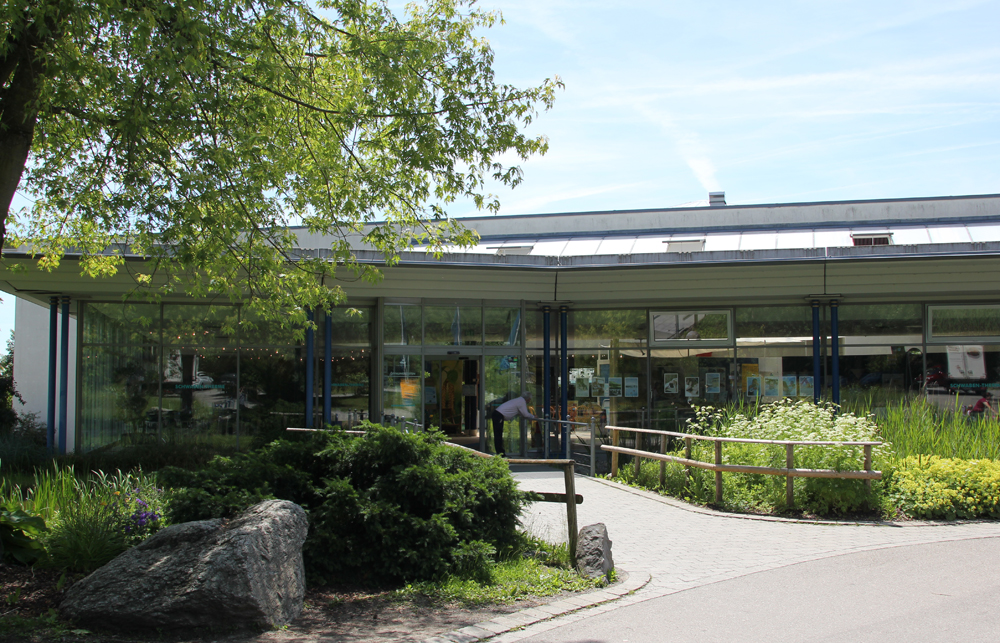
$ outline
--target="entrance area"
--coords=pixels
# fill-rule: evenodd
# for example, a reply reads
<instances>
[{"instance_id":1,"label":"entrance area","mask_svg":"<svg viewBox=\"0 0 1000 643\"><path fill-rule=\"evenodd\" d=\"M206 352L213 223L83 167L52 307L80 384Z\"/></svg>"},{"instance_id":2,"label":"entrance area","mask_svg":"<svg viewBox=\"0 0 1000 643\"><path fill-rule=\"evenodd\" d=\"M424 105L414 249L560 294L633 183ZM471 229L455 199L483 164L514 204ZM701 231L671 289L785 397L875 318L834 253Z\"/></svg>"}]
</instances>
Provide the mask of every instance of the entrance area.
<instances>
[{"instance_id":1,"label":"entrance area","mask_svg":"<svg viewBox=\"0 0 1000 643\"><path fill-rule=\"evenodd\" d=\"M482 417L480 399L480 357L457 356L444 358L429 357L425 359L423 390L425 427L436 426L447 435L448 441L479 450Z\"/></svg>"}]
</instances>

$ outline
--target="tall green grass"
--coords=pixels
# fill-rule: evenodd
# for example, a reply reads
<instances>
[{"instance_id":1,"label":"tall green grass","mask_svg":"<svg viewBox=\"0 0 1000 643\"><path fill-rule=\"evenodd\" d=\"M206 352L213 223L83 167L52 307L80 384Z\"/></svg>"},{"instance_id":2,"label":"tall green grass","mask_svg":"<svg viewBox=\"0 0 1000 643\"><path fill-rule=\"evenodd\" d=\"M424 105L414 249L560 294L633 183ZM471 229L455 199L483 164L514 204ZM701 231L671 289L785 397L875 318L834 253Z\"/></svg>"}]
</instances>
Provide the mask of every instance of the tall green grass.
<instances>
[{"instance_id":1,"label":"tall green grass","mask_svg":"<svg viewBox=\"0 0 1000 643\"><path fill-rule=\"evenodd\" d=\"M977 417L966 416L959 408L941 407L922 397L909 400L902 400L885 407L885 413L876 418L882 438L892 444L892 450L897 457L936 455L947 458L1000 460L1000 422L997 418L984 415Z\"/></svg>"}]
</instances>

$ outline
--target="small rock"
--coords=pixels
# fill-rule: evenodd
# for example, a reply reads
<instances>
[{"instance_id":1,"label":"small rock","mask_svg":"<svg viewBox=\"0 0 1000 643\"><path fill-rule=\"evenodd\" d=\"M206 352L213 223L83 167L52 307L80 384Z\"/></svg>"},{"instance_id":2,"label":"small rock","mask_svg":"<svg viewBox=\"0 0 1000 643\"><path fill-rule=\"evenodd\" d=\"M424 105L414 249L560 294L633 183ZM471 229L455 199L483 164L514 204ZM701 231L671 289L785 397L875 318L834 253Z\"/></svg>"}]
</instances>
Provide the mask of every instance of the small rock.
<instances>
[{"instance_id":1,"label":"small rock","mask_svg":"<svg viewBox=\"0 0 1000 643\"><path fill-rule=\"evenodd\" d=\"M207 520L179 524L165 528L69 588L60 609L64 616L80 624L123 630L159 630L275 628L290 622L301 612L305 589L302 549L309 525L303 508L289 501L272 500L259 503L231 521Z\"/></svg>"},{"instance_id":2,"label":"small rock","mask_svg":"<svg viewBox=\"0 0 1000 643\"><path fill-rule=\"evenodd\" d=\"M612 542L609 537L606 526L602 523L582 527L579 533L576 556L576 567L584 575L593 579L603 576L610 581L610 575L614 568L614 564L612 556Z\"/></svg>"}]
</instances>

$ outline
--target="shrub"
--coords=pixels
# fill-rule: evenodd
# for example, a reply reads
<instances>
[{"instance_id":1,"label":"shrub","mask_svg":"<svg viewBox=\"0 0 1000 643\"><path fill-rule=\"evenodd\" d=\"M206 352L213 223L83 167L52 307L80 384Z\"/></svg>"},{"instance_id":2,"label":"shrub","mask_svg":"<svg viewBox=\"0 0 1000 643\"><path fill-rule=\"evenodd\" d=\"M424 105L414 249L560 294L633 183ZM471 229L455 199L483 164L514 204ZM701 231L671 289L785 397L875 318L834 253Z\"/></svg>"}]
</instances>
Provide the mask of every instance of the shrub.
<instances>
[{"instance_id":1,"label":"shrub","mask_svg":"<svg viewBox=\"0 0 1000 643\"><path fill-rule=\"evenodd\" d=\"M946 519L1000 518L1000 463L990 460L966 460L942 458L938 456L918 457L910 456L900 461L893 475L890 496L902 512L913 518Z\"/></svg>"},{"instance_id":2,"label":"shrub","mask_svg":"<svg viewBox=\"0 0 1000 643\"><path fill-rule=\"evenodd\" d=\"M230 516L264 498L275 497L294 501L309 511L310 531L303 550L311 583L337 579L391 581L437 579L450 572L472 579L489 574L487 562L495 555L505 556L517 545L518 516L527 496L518 491L505 462L497 459L485 459L444 444L442 435L435 432L408 434L366 422L364 438L349 438L338 432L317 434L307 442L277 441L253 453L214 460L203 470L191 472L169 467L161 471L158 480L174 489L169 508L172 522Z\"/></svg>"}]
</instances>

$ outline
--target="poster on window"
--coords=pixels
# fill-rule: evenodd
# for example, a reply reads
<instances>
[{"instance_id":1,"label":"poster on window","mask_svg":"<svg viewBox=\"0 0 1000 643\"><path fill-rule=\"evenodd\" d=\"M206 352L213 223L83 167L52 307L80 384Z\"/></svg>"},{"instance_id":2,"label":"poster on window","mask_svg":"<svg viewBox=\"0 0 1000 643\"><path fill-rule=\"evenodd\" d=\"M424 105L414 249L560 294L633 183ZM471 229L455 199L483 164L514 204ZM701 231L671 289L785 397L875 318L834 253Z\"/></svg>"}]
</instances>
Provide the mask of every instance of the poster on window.
<instances>
[{"instance_id":1,"label":"poster on window","mask_svg":"<svg viewBox=\"0 0 1000 643\"><path fill-rule=\"evenodd\" d=\"M974 379L981 380L986 379L986 371L983 346L979 345L966 345L964 346L947 346L948 366L948 376L953 379Z\"/></svg>"},{"instance_id":2,"label":"poster on window","mask_svg":"<svg viewBox=\"0 0 1000 643\"><path fill-rule=\"evenodd\" d=\"M705 373L705 394L719 394L721 391L721 374L716 372Z\"/></svg>"},{"instance_id":3,"label":"poster on window","mask_svg":"<svg viewBox=\"0 0 1000 643\"><path fill-rule=\"evenodd\" d=\"M437 392L435 387L424 387L424 403L432 405L437 404Z\"/></svg>"},{"instance_id":4,"label":"poster on window","mask_svg":"<svg viewBox=\"0 0 1000 643\"><path fill-rule=\"evenodd\" d=\"M590 378L578 378L576 381L576 398L591 397L590 386Z\"/></svg>"},{"instance_id":5,"label":"poster on window","mask_svg":"<svg viewBox=\"0 0 1000 643\"><path fill-rule=\"evenodd\" d=\"M639 382L638 377L624 377L624 385L625 397L637 398L639 395Z\"/></svg>"},{"instance_id":6,"label":"poster on window","mask_svg":"<svg viewBox=\"0 0 1000 643\"><path fill-rule=\"evenodd\" d=\"M690 398L700 397L700 377L685 377L685 397Z\"/></svg>"},{"instance_id":7,"label":"poster on window","mask_svg":"<svg viewBox=\"0 0 1000 643\"><path fill-rule=\"evenodd\" d=\"M778 397L780 394L780 378L775 375L765 375L763 378L764 391L763 395L770 397Z\"/></svg>"},{"instance_id":8,"label":"poster on window","mask_svg":"<svg viewBox=\"0 0 1000 643\"><path fill-rule=\"evenodd\" d=\"M798 380L799 388L799 395L803 397L814 396L814 376L799 376Z\"/></svg>"},{"instance_id":9,"label":"poster on window","mask_svg":"<svg viewBox=\"0 0 1000 643\"><path fill-rule=\"evenodd\" d=\"M622 397L623 393L623 383L621 377L608 377L608 388L609 390L608 395L611 397Z\"/></svg>"},{"instance_id":10,"label":"poster on window","mask_svg":"<svg viewBox=\"0 0 1000 643\"><path fill-rule=\"evenodd\" d=\"M678 373L670 373L664 372L664 394L675 395L679 392L679 377Z\"/></svg>"},{"instance_id":11,"label":"poster on window","mask_svg":"<svg viewBox=\"0 0 1000 643\"><path fill-rule=\"evenodd\" d=\"M596 378L591 381L590 388L591 396L596 397L608 397L608 383L600 378Z\"/></svg>"},{"instance_id":12,"label":"poster on window","mask_svg":"<svg viewBox=\"0 0 1000 643\"><path fill-rule=\"evenodd\" d=\"M784 396L795 397L798 395L797 390L797 376L793 375L786 375L782 377L782 392Z\"/></svg>"},{"instance_id":13,"label":"poster on window","mask_svg":"<svg viewBox=\"0 0 1000 643\"><path fill-rule=\"evenodd\" d=\"M746 376L746 394L748 398L757 398L760 394L760 376L754 375Z\"/></svg>"}]
</instances>

